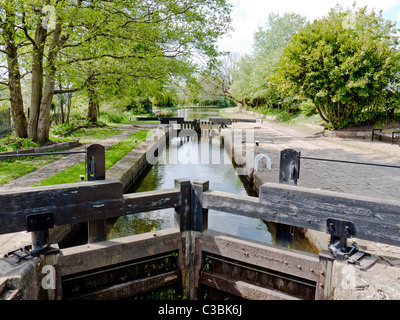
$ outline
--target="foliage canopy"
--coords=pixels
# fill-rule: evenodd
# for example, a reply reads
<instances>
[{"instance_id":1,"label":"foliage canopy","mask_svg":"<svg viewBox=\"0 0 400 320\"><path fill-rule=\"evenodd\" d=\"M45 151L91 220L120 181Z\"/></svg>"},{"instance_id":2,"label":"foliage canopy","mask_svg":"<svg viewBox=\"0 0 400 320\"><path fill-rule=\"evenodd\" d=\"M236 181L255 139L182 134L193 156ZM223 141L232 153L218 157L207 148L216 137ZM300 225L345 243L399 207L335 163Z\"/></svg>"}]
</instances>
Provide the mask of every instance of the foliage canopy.
<instances>
[{"instance_id":1,"label":"foliage canopy","mask_svg":"<svg viewBox=\"0 0 400 320\"><path fill-rule=\"evenodd\" d=\"M367 8L342 10L338 5L326 16L309 24L295 35L284 51L280 66L280 75L287 80L301 94L313 101L321 117L328 122L332 129L342 128L362 118L362 114L371 108L377 108L391 102L399 97L398 87L400 83L400 57L398 46L397 30L392 22L384 20L380 13L373 12L367 14ZM390 108L395 107L391 103Z\"/></svg>"},{"instance_id":2,"label":"foliage canopy","mask_svg":"<svg viewBox=\"0 0 400 320\"><path fill-rule=\"evenodd\" d=\"M88 99L88 121L97 121L100 100L143 93L152 93L169 82L190 77L197 67L193 60L194 55L199 56L208 63L219 55L215 45L218 38L230 30L230 5L224 0L192 0L188 1L174 0L143 1L139 0L0 0L0 37L1 57L0 62L6 70L2 84L9 92L15 130L18 136L23 137L29 136L33 141L45 141L49 138L50 109L55 94L77 92L84 93ZM29 119L25 114L24 100L22 96L22 86L26 86L30 92L29 107ZM27 85L22 80L25 74L29 74L30 80Z\"/></svg>"}]
</instances>

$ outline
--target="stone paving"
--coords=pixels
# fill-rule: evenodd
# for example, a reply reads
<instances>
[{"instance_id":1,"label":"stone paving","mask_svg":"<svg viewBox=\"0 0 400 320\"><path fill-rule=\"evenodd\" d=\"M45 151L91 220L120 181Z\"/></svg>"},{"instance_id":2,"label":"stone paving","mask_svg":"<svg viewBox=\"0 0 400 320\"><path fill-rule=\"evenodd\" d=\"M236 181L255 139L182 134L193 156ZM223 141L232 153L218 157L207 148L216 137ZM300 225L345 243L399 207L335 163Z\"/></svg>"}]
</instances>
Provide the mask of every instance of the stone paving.
<instances>
[{"instance_id":1,"label":"stone paving","mask_svg":"<svg viewBox=\"0 0 400 320\"><path fill-rule=\"evenodd\" d=\"M263 167L260 173L263 182L278 182L280 151L289 148L300 151L302 156L320 158L393 165L400 165L400 148L398 144L392 145L386 142L353 139L327 138L322 135L323 128L314 128L293 125L264 120L263 123L236 123L232 124L232 129L254 129L254 138L259 141L259 146L255 148L255 154L263 153L270 157L272 161L271 171ZM298 181L299 186L322 189L351 194L359 194L382 199L399 199L400 183L400 169L391 168L327 162L302 159L300 166L300 177ZM351 271L350 284L342 282L348 275L343 273L348 264L337 265L335 299L400 299L400 247L392 246L358 239L354 239L361 249L377 257L379 263L373 266L373 272ZM228 110L232 118L255 118L246 114L238 113L233 109ZM323 247L327 248L328 236L320 232L314 232L322 238Z\"/></svg>"},{"instance_id":2,"label":"stone paving","mask_svg":"<svg viewBox=\"0 0 400 320\"><path fill-rule=\"evenodd\" d=\"M322 129L318 129L279 123L264 120L262 124L235 122L231 128L254 128L255 140L260 141L260 145L255 148L255 154L264 153L272 159L272 167L267 176L268 182L278 182L280 150L291 148L301 152L301 156L373 163L396 165L400 166L400 148L398 144L392 145L386 142L362 140L333 138L326 138L321 135ZM400 188L400 169L316 161L303 159L301 162L299 186L366 195L397 199ZM238 118L252 118L246 115L231 113Z\"/></svg>"}]
</instances>

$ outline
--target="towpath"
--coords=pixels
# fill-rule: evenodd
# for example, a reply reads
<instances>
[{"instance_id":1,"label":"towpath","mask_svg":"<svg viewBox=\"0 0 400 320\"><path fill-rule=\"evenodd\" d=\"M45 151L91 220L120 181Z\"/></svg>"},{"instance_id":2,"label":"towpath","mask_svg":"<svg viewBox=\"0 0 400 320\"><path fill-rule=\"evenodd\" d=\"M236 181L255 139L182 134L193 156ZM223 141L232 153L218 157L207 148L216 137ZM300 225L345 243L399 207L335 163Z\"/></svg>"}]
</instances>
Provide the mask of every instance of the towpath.
<instances>
[{"instance_id":1,"label":"towpath","mask_svg":"<svg viewBox=\"0 0 400 320\"><path fill-rule=\"evenodd\" d=\"M84 161L84 154L72 154L55 161L44 166L35 171L21 177L17 179L13 180L6 184L0 185L0 191L13 189L23 187L28 187L33 186L41 181L50 177L62 171L83 161ZM106 148L106 149L126 138L130 135L137 131L141 129L140 127L134 127L131 125L127 125L116 128L116 130L122 130L122 132L103 140L98 142ZM78 147L69 151L83 150L86 145Z\"/></svg>"},{"instance_id":2,"label":"towpath","mask_svg":"<svg viewBox=\"0 0 400 320\"><path fill-rule=\"evenodd\" d=\"M255 148L255 154L264 153L272 159L272 167L270 171L265 170L265 181L278 182L280 151L287 148L294 149L301 152L301 156L308 157L393 165L400 166L400 147L398 143L393 145L385 142L356 139L346 139L325 137L321 134L324 129L281 123L265 120L261 124L249 123L234 123L232 127L239 129L254 128L255 140L260 141L259 146ZM400 169L329 162L301 159L299 186L366 195L376 197L398 199L400 187ZM255 118L245 114L236 112L235 109L229 109L228 113L234 118Z\"/></svg>"},{"instance_id":3,"label":"towpath","mask_svg":"<svg viewBox=\"0 0 400 320\"><path fill-rule=\"evenodd\" d=\"M323 128L296 125L264 120L263 123L243 123L237 122L232 125L232 129L254 129L254 139L259 141L259 146L255 146L255 154L263 153L270 157L272 162L271 171L263 166L257 174L262 182L272 182L277 183L279 179L279 171L280 151L289 148L300 151L302 156L309 157L383 164L400 166L400 147L398 143L393 145L387 142L374 141L358 139L327 138L322 135ZM328 190L350 194L360 194L374 198L398 200L400 187L400 169L392 168L307 160L302 158L300 165L300 176L298 182L298 186ZM371 253L378 256L390 266L400 266L400 248L382 244L358 240L358 244ZM227 112L231 118L256 118L239 112L234 109L228 109Z\"/></svg>"}]
</instances>

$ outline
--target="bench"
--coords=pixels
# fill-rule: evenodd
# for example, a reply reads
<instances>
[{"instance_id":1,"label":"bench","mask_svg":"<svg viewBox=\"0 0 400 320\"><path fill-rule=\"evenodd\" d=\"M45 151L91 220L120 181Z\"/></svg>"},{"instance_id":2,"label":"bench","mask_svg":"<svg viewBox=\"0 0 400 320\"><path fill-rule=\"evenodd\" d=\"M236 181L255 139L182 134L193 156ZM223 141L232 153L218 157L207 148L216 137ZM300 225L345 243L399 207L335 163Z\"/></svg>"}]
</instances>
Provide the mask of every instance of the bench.
<instances>
[{"instance_id":1,"label":"bench","mask_svg":"<svg viewBox=\"0 0 400 320\"><path fill-rule=\"evenodd\" d=\"M391 138L391 144L393 144L394 139L399 138L400 138L400 131L395 131L390 133L384 132L383 133L381 128L375 128L373 129L372 130L372 141L374 141L374 136L379 136L379 141L381 141L382 136ZM399 140L399 144L400 146L400 142Z\"/></svg>"}]
</instances>

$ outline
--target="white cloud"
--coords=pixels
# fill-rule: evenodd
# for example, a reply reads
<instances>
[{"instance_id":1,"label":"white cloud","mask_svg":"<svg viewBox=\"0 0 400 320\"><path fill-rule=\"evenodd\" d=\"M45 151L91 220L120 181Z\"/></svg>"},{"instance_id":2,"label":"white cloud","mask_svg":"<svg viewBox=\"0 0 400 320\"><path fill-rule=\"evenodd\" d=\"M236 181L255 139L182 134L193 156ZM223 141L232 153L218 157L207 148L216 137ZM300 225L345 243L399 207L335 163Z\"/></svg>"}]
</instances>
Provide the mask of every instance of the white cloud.
<instances>
[{"instance_id":1,"label":"white cloud","mask_svg":"<svg viewBox=\"0 0 400 320\"><path fill-rule=\"evenodd\" d=\"M354 0L301 0L240 0L229 0L233 6L232 19L232 26L234 30L231 37L224 37L219 42L219 46L221 50L241 52L242 53L250 53L252 49L253 36L258 27L264 27L268 16L272 12L282 14L286 12L294 12L304 15L308 20L312 21L325 15L334 7L338 4L345 8L352 6ZM360 0L356 2L357 7L367 6L369 10L375 9L377 11L382 10L384 18L398 20L400 25L400 0Z\"/></svg>"}]
</instances>

